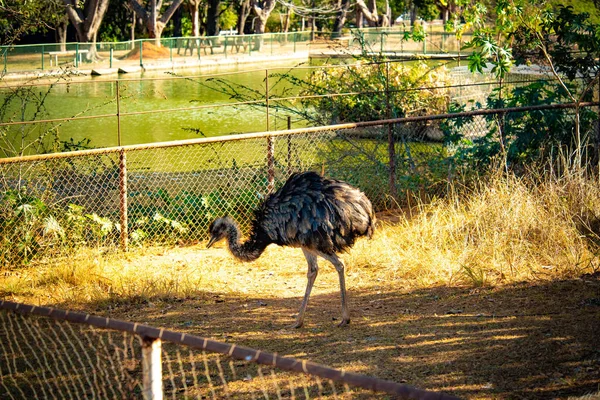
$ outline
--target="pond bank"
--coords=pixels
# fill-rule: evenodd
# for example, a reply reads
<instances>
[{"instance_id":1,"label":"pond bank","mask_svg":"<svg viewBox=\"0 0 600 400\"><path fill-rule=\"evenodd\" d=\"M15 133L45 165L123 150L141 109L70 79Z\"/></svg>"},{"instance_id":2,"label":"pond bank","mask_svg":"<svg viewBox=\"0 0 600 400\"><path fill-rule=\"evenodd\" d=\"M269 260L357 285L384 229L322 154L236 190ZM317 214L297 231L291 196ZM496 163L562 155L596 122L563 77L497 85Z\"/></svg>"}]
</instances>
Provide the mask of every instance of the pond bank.
<instances>
[{"instance_id":1,"label":"pond bank","mask_svg":"<svg viewBox=\"0 0 600 400\"><path fill-rule=\"evenodd\" d=\"M171 61L157 60L150 60L142 65L136 60L113 60L113 67L108 67L101 63L92 68L88 67L81 68L63 67L50 70L8 73L0 78L0 82L23 82L47 78L51 79L59 76L80 77L103 76L103 77L128 76L145 72L174 71L197 69L201 72L212 72L216 69L225 68L234 68L240 66L265 65L296 60L301 61L309 61L309 51L284 54L270 55L238 55L226 57L204 57L200 59L178 58Z\"/></svg>"}]
</instances>

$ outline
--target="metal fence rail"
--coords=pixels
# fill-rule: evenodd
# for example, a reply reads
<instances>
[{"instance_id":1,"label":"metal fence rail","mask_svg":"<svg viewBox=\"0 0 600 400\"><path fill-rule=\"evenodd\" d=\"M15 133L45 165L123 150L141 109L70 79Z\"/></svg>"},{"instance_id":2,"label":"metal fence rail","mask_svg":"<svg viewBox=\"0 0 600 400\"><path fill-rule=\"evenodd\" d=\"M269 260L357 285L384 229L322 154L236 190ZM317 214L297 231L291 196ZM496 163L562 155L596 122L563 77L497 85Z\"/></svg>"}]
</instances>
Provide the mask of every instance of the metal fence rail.
<instances>
[{"instance_id":1,"label":"metal fence rail","mask_svg":"<svg viewBox=\"0 0 600 400\"><path fill-rule=\"evenodd\" d=\"M228 214L238 220L244 229L248 228L255 207L269 192L283 183L292 172L312 170L353 183L368 195L378 210L397 205L406 196L443 193L453 173L452 155L456 148L444 145L444 129L453 128L455 133L472 140L485 136L501 117L514 118L531 111L571 109L573 104L473 111L462 113L397 119L172 142L0 159L0 192L5 196L0 208L1 266L18 265L38 257L66 255L83 246L119 247L126 251L128 246L155 243L192 243L206 239L208 225L218 216ZM598 103L585 103L586 108Z\"/></svg>"},{"instance_id":2,"label":"metal fence rail","mask_svg":"<svg viewBox=\"0 0 600 400\"><path fill-rule=\"evenodd\" d=\"M80 398L130 398L161 399L165 395L172 398L233 398L237 399L272 398L320 399L393 397L401 399L452 400L454 396L418 389L407 385L334 369L322 365L173 331L124 321L57 309L0 301L0 387L6 398L16 399L39 398L69 399Z\"/></svg>"}]
</instances>

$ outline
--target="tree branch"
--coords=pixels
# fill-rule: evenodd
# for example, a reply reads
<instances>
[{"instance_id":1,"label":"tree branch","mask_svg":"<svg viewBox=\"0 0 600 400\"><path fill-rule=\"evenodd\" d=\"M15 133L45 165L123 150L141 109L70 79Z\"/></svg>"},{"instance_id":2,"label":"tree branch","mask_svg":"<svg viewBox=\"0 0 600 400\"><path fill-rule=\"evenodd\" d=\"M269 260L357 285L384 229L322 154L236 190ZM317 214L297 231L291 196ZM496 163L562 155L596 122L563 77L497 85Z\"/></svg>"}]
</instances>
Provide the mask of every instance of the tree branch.
<instances>
[{"instance_id":1,"label":"tree branch","mask_svg":"<svg viewBox=\"0 0 600 400\"><path fill-rule=\"evenodd\" d=\"M177 9L181 4L184 0L174 0L173 2L167 9L160 19L160 23L161 22L166 25L166 24L170 19Z\"/></svg>"},{"instance_id":2,"label":"tree branch","mask_svg":"<svg viewBox=\"0 0 600 400\"><path fill-rule=\"evenodd\" d=\"M148 14L144 7L140 4L138 0L129 0L130 5L134 11L142 20L147 21L148 17Z\"/></svg>"},{"instance_id":3,"label":"tree branch","mask_svg":"<svg viewBox=\"0 0 600 400\"><path fill-rule=\"evenodd\" d=\"M378 17L376 13L377 12L372 12L365 3L364 0L357 0L356 3L365 17L365 18L371 22L376 22L378 21Z\"/></svg>"}]
</instances>

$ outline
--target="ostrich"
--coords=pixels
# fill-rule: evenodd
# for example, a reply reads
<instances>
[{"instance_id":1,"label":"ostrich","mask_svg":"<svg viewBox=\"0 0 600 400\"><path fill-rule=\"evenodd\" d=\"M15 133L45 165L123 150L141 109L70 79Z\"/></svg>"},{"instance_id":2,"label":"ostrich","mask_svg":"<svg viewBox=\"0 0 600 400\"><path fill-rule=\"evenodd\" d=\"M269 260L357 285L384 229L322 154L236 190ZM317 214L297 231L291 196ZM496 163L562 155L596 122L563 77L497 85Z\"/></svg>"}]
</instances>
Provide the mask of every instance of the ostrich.
<instances>
[{"instance_id":1,"label":"ostrich","mask_svg":"<svg viewBox=\"0 0 600 400\"><path fill-rule=\"evenodd\" d=\"M228 247L233 256L242 261L252 261L257 259L268 245L273 243L282 246L301 247L308 264L308 281L304 297L294 327L299 329L303 324L304 315L312 288L318 272L317 255L331 262L338 272L340 285L342 309L342 319L338 327L349 324L350 318L346 302L344 264L336 253L349 249L360 236L372 236L374 230L375 220L371 202L364 193L342 181L324 178L314 172L294 173L281 188L268 196L255 212L255 217L252 222L250 237L244 243L240 243L240 230L236 222L227 216L216 219L210 226L210 240L207 247L224 238L228 240Z\"/></svg>"}]
</instances>

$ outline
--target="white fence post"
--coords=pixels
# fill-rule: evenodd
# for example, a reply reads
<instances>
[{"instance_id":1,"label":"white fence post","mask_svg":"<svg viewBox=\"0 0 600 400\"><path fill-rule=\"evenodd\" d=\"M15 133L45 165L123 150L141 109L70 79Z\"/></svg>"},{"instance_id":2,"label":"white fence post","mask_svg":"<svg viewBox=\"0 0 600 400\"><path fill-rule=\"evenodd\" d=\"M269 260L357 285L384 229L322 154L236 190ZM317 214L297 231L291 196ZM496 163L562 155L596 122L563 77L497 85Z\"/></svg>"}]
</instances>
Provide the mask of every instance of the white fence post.
<instances>
[{"instance_id":1,"label":"white fence post","mask_svg":"<svg viewBox=\"0 0 600 400\"><path fill-rule=\"evenodd\" d=\"M162 374L161 351L161 339L156 339L142 338L142 357L143 379L143 398L146 400L163 400Z\"/></svg>"}]
</instances>

